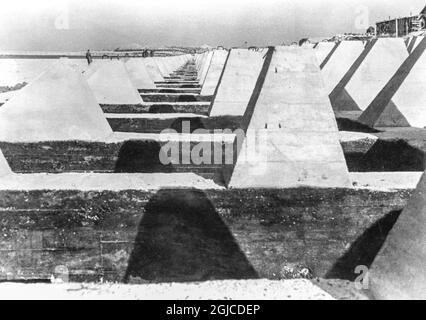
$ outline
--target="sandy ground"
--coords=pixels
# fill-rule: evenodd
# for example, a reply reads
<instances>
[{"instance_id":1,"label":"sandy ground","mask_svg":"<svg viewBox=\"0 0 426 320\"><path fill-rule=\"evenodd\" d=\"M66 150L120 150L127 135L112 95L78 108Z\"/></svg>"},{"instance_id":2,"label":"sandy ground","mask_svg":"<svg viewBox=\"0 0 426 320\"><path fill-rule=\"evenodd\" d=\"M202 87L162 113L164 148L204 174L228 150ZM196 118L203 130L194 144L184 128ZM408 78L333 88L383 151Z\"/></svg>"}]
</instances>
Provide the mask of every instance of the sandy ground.
<instances>
[{"instance_id":1,"label":"sandy ground","mask_svg":"<svg viewBox=\"0 0 426 320\"><path fill-rule=\"evenodd\" d=\"M113 299L154 300L158 299L165 300L264 300L334 300L332 296L309 280L287 280L283 281L253 280L239 281L227 280L225 281L212 281L196 283L173 283L134 285L112 284L30 284L8 283L0 284L0 300L15 299L49 299L58 300L65 299L69 300L80 299L92 300L103 299L109 300Z\"/></svg>"},{"instance_id":2,"label":"sandy ground","mask_svg":"<svg viewBox=\"0 0 426 320\"><path fill-rule=\"evenodd\" d=\"M423 173L424 172L367 172L365 173L350 173L350 177L353 182L354 187L360 189L366 189L384 191L389 191L401 189L415 189Z\"/></svg>"},{"instance_id":3,"label":"sandy ground","mask_svg":"<svg viewBox=\"0 0 426 320\"><path fill-rule=\"evenodd\" d=\"M12 98L19 90L14 90L16 91L9 91L1 93L0 94L0 104L3 104Z\"/></svg>"},{"instance_id":4,"label":"sandy ground","mask_svg":"<svg viewBox=\"0 0 426 320\"><path fill-rule=\"evenodd\" d=\"M210 180L193 173L133 173L129 174L123 173L61 173L57 174L47 173L36 173L32 174L14 174L4 177L0 181L0 190L70 190L93 191L111 191L134 190L157 190L163 188L193 188L203 190L215 189L218 190L225 188ZM367 173L350 173L350 176L356 189L363 189L383 191L391 191L403 189L415 189L423 173L421 172L369 172Z\"/></svg>"},{"instance_id":5,"label":"sandy ground","mask_svg":"<svg viewBox=\"0 0 426 320\"><path fill-rule=\"evenodd\" d=\"M211 180L205 179L193 173L173 173L169 174L157 173L133 173L129 174L115 173L62 173L58 174L37 173L33 174L13 174L0 179L0 190L70 190L93 191L111 191L134 190L157 190L163 188L183 188L212 189L224 189Z\"/></svg>"},{"instance_id":6,"label":"sandy ground","mask_svg":"<svg viewBox=\"0 0 426 320\"><path fill-rule=\"evenodd\" d=\"M378 137L372 134L367 133L355 132L343 131L339 131L339 138L340 142L351 142L364 140L368 140L377 141Z\"/></svg>"},{"instance_id":7,"label":"sandy ground","mask_svg":"<svg viewBox=\"0 0 426 320\"><path fill-rule=\"evenodd\" d=\"M110 137L109 142L116 141L122 141L136 139L141 139L160 140L159 134L149 133L142 133L120 132L114 132L114 134ZM347 142L362 141L366 140L374 142L378 140L378 137L374 135L366 133L352 132L342 131L338 133L340 142ZM186 117L187 114L170 114L171 116L167 114L162 114L158 115L154 114L136 114L133 117L133 114L106 114L107 118L126 118L130 117L139 118L160 118L164 119L176 117ZM210 141L214 135L210 134L171 134L166 137L175 142L177 140L182 141L191 139L191 141ZM233 142L235 135L233 134L214 134L215 140L223 138L223 141ZM195 117L200 117L198 114L189 114ZM165 139L164 134L162 139Z\"/></svg>"},{"instance_id":8,"label":"sandy ground","mask_svg":"<svg viewBox=\"0 0 426 320\"><path fill-rule=\"evenodd\" d=\"M123 173L60 173L56 174L48 173L36 173L32 174L14 174L4 177L0 181L0 190L70 190L93 191L111 191L134 190L157 190L163 188L194 188L202 190L214 189L219 190L225 188L210 180L193 173L133 173L129 174ZM423 173L421 172L369 172L367 173L350 173L350 176L356 189L363 189L383 191L391 191L405 189L415 189Z\"/></svg>"},{"instance_id":9,"label":"sandy ground","mask_svg":"<svg viewBox=\"0 0 426 320\"><path fill-rule=\"evenodd\" d=\"M415 189L423 173L424 172L371 172L353 173L353 172L349 174L355 188L362 189L367 189L385 191L389 191L401 189ZM342 131L338 133L340 142L353 142L360 141L371 143L371 144L378 140L377 134L375 135L367 133L353 132ZM390 130L386 135L391 135L395 132L399 132L402 130ZM405 130L406 134L419 132L416 130Z\"/></svg>"},{"instance_id":10,"label":"sandy ground","mask_svg":"<svg viewBox=\"0 0 426 320\"><path fill-rule=\"evenodd\" d=\"M406 142L413 147L426 152L426 130L419 128L408 127L406 128L376 128L383 131L375 134L377 136L382 140L388 141L397 140L402 140Z\"/></svg>"}]
</instances>

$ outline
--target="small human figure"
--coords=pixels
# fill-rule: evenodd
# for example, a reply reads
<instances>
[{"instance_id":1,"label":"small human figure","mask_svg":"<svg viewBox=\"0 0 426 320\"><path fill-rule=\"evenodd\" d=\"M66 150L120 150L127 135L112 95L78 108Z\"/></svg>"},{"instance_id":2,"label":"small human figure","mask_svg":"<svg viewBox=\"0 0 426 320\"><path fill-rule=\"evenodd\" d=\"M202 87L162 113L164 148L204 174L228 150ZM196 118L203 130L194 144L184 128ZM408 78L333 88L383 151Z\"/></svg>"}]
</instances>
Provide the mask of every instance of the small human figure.
<instances>
[{"instance_id":1,"label":"small human figure","mask_svg":"<svg viewBox=\"0 0 426 320\"><path fill-rule=\"evenodd\" d=\"M86 58L89 65L92 63L92 56L89 48L86 53Z\"/></svg>"}]
</instances>

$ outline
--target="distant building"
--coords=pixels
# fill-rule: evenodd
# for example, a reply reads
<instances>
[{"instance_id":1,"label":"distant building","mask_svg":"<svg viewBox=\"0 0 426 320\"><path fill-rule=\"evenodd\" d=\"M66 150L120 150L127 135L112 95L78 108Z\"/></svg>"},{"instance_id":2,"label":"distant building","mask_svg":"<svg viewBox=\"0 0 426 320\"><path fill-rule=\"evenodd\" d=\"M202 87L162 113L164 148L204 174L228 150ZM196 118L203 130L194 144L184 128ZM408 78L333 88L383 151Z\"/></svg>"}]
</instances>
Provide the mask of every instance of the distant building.
<instances>
[{"instance_id":1,"label":"distant building","mask_svg":"<svg viewBox=\"0 0 426 320\"><path fill-rule=\"evenodd\" d=\"M412 16L408 17L400 18L379 22L376 24L377 36L381 36L400 37L406 36L413 32L426 31L426 6L419 15Z\"/></svg>"}]
</instances>

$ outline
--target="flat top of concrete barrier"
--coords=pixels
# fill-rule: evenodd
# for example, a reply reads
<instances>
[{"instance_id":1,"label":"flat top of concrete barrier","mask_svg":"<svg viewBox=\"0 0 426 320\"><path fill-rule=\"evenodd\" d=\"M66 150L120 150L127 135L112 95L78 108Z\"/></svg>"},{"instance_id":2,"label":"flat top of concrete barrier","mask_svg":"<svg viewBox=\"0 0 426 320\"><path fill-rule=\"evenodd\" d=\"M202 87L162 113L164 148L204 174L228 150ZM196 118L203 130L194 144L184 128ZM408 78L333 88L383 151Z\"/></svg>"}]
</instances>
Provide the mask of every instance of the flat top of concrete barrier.
<instances>
[{"instance_id":1,"label":"flat top of concrete barrier","mask_svg":"<svg viewBox=\"0 0 426 320\"><path fill-rule=\"evenodd\" d=\"M12 174L12 172L8 163L6 159L5 159L3 154L1 150L0 151L0 178L7 176L7 175Z\"/></svg>"},{"instance_id":2,"label":"flat top of concrete barrier","mask_svg":"<svg viewBox=\"0 0 426 320\"><path fill-rule=\"evenodd\" d=\"M413 196L404 210L399 217L396 213L387 217L391 220L397 220L387 237L384 244L372 265L369 276L371 290L375 297L379 299L389 299L393 300L406 299L426 299L426 275L425 271L426 251L426 175L423 176ZM383 226L389 225L392 226L390 222L386 224L383 221Z\"/></svg>"},{"instance_id":3,"label":"flat top of concrete barrier","mask_svg":"<svg viewBox=\"0 0 426 320\"><path fill-rule=\"evenodd\" d=\"M364 45L362 41L343 41L338 44L338 46L333 53L333 54L327 62L322 69L322 73L324 80L326 92L329 95L349 69L364 50Z\"/></svg>"},{"instance_id":4,"label":"flat top of concrete barrier","mask_svg":"<svg viewBox=\"0 0 426 320\"><path fill-rule=\"evenodd\" d=\"M283 299L292 300L335 300L331 295L309 280L299 279L273 281L263 280L229 280L173 283L125 284L115 284L107 283L103 284L87 283L83 284L69 283L61 285L41 284L0 283L0 299L5 300L34 300L38 299L47 300L97 300L101 299L112 300L118 298L132 300L180 300L184 291L188 300L223 300L227 299L238 300L279 300Z\"/></svg>"},{"instance_id":5,"label":"flat top of concrete barrier","mask_svg":"<svg viewBox=\"0 0 426 320\"><path fill-rule=\"evenodd\" d=\"M88 63L86 59L72 59L64 57L59 59L62 62L66 63L77 71L81 73L89 72L87 71L90 69L90 65ZM97 60L91 64L95 63L95 65L98 61L102 61L100 60Z\"/></svg>"},{"instance_id":6,"label":"flat top of concrete barrier","mask_svg":"<svg viewBox=\"0 0 426 320\"><path fill-rule=\"evenodd\" d=\"M110 60L106 60L102 59L103 60L97 60L92 62L82 73L86 79L90 78L101 66L105 64L110 62ZM78 68L77 68L71 64L66 60L63 61L67 63L67 64L71 66L78 71Z\"/></svg>"},{"instance_id":7,"label":"flat top of concrete barrier","mask_svg":"<svg viewBox=\"0 0 426 320\"><path fill-rule=\"evenodd\" d=\"M250 128L263 128L267 124L268 128L281 129L294 129L312 132L313 131L328 131L337 132L337 124L326 93L325 93L322 79L314 53L309 48L287 47L275 47L275 51L256 105L249 124ZM316 110L313 114L306 113L304 107L309 109L315 106ZM309 125L305 122L310 119L317 125L315 125L310 121ZM277 126L281 122L282 127Z\"/></svg>"},{"instance_id":8,"label":"flat top of concrete barrier","mask_svg":"<svg viewBox=\"0 0 426 320\"><path fill-rule=\"evenodd\" d=\"M139 104L143 102L138 92L131 82L130 77L123 62L118 60L113 60L101 64L93 74L87 76L87 81L91 89L92 89L99 104Z\"/></svg>"},{"instance_id":9,"label":"flat top of concrete barrier","mask_svg":"<svg viewBox=\"0 0 426 320\"><path fill-rule=\"evenodd\" d=\"M22 89L0 108L0 141L11 142L26 142L72 140L104 140L112 131L90 88L82 75L66 64L61 62L57 62L30 84Z\"/></svg>"},{"instance_id":10,"label":"flat top of concrete barrier","mask_svg":"<svg viewBox=\"0 0 426 320\"><path fill-rule=\"evenodd\" d=\"M270 49L242 123L247 126L244 144L239 153L229 184L230 188L284 188L305 186L326 187L351 187L348 171L342 149L339 142L337 124L329 101L324 89L319 67L313 50L294 47L278 47Z\"/></svg>"},{"instance_id":11,"label":"flat top of concrete barrier","mask_svg":"<svg viewBox=\"0 0 426 320\"><path fill-rule=\"evenodd\" d=\"M156 87L148 72L144 62L142 58L130 58L125 64L129 74L131 80L135 88L140 89L155 89Z\"/></svg>"},{"instance_id":12,"label":"flat top of concrete barrier","mask_svg":"<svg viewBox=\"0 0 426 320\"><path fill-rule=\"evenodd\" d=\"M165 188L195 188L200 189L219 190L224 188L215 183L211 180L203 178L196 174L188 172L182 173L86 173L60 173L56 174L48 173L16 174L6 179L0 179L0 190L24 190L28 191L33 190L66 190L97 191L152 190L157 190Z\"/></svg>"},{"instance_id":13,"label":"flat top of concrete barrier","mask_svg":"<svg viewBox=\"0 0 426 320\"><path fill-rule=\"evenodd\" d=\"M380 127L395 126L410 126L422 128L426 126L426 92L424 89L426 85L426 38L424 38L417 46L392 77L359 118L359 121L370 126Z\"/></svg>"},{"instance_id":14,"label":"flat top of concrete barrier","mask_svg":"<svg viewBox=\"0 0 426 320\"><path fill-rule=\"evenodd\" d=\"M170 71L166 65L164 58L160 57L155 57L153 58L160 72L163 77L169 76L172 71L171 69Z\"/></svg>"},{"instance_id":15,"label":"flat top of concrete barrier","mask_svg":"<svg viewBox=\"0 0 426 320\"><path fill-rule=\"evenodd\" d=\"M248 103L253 91L264 62L263 58L265 53L262 51L254 51L246 49L232 49L229 56L224 72L219 84L216 95L214 98L210 114L210 116L222 116L226 115L243 116L247 107Z\"/></svg>"},{"instance_id":16,"label":"flat top of concrete barrier","mask_svg":"<svg viewBox=\"0 0 426 320\"><path fill-rule=\"evenodd\" d=\"M365 49L339 82L330 95L332 106L335 111L357 111L366 109L407 58L408 54L403 38L379 38L371 41L367 44Z\"/></svg>"},{"instance_id":17,"label":"flat top of concrete barrier","mask_svg":"<svg viewBox=\"0 0 426 320\"><path fill-rule=\"evenodd\" d=\"M214 94L224 67L226 60L228 56L228 50L215 50L212 59L201 91L201 95L210 96Z\"/></svg>"},{"instance_id":18,"label":"flat top of concrete barrier","mask_svg":"<svg viewBox=\"0 0 426 320\"><path fill-rule=\"evenodd\" d=\"M152 57L147 57L149 58L144 58L143 61L150 76L153 81L156 82L164 81L164 79L157 65Z\"/></svg>"},{"instance_id":19,"label":"flat top of concrete barrier","mask_svg":"<svg viewBox=\"0 0 426 320\"><path fill-rule=\"evenodd\" d=\"M209 69L212 59L213 55L213 51L209 51L211 52L208 52L203 60L203 63L200 71L199 82L202 86L204 83Z\"/></svg>"}]
</instances>

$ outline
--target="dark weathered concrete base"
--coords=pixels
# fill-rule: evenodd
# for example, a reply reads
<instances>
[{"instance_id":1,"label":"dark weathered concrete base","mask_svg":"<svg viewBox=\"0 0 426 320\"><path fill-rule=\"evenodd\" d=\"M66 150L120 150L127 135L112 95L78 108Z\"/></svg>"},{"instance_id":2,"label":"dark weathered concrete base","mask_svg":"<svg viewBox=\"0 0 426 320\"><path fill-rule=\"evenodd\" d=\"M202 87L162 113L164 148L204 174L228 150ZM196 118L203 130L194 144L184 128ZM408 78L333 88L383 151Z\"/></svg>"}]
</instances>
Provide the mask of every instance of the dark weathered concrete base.
<instances>
[{"instance_id":1,"label":"dark weathered concrete base","mask_svg":"<svg viewBox=\"0 0 426 320\"><path fill-rule=\"evenodd\" d=\"M210 156L210 162L205 164L195 164L190 157L183 159L182 153L179 153L179 164L163 165L160 159L160 154L165 154L163 147L167 142L160 143L152 140L133 140L119 143L110 143L71 141L28 143L8 143L0 142L0 147L12 170L16 173L32 173L45 172L52 173L75 172L92 172L107 173L116 172L120 173L191 172L209 179L213 179L218 183L223 184L222 173L223 168L222 163L225 163L225 146L220 143L210 148L223 148L223 158L222 162L215 160L213 152ZM199 143L191 142L188 146L176 143L179 150L191 150Z\"/></svg>"},{"instance_id":2,"label":"dark weathered concrete base","mask_svg":"<svg viewBox=\"0 0 426 320\"><path fill-rule=\"evenodd\" d=\"M164 130L170 128L175 130L180 133L182 132L182 123L189 123L191 132L198 129L204 129L206 133L212 133L216 130L223 130L227 129L232 132L235 130L240 128L242 117L233 117L229 116L229 117L189 118L179 117L180 118L162 119L151 119L129 118L111 118L107 120L114 131L125 132L152 133L160 133Z\"/></svg>"},{"instance_id":3,"label":"dark weathered concrete base","mask_svg":"<svg viewBox=\"0 0 426 320\"><path fill-rule=\"evenodd\" d=\"M182 103L177 104L175 103L166 103L162 104L156 104L139 106L119 105L101 105L102 108L105 113L193 113L203 115L208 115L209 110L210 106L203 103L186 103L188 104Z\"/></svg>"},{"instance_id":4,"label":"dark weathered concrete base","mask_svg":"<svg viewBox=\"0 0 426 320\"><path fill-rule=\"evenodd\" d=\"M97 281L101 279L113 281L190 281L231 278L260 278L279 279L293 277L295 271L307 268L312 276L355 280L355 266L370 265L386 236L411 194L407 191L385 193L372 191L340 190L291 189L287 190L225 190L221 191L163 190L156 192L130 191L114 192L44 191L24 192L0 191L0 280L49 279L59 265L69 268L71 281Z\"/></svg>"},{"instance_id":5,"label":"dark weathered concrete base","mask_svg":"<svg viewBox=\"0 0 426 320\"><path fill-rule=\"evenodd\" d=\"M200 94L201 90L202 89L196 88L189 89L183 88L163 87L159 87L155 89L138 89L139 93L143 94L156 93L161 93L165 94L169 93L176 94Z\"/></svg>"},{"instance_id":6,"label":"dark weathered concrete base","mask_svg":"<svg viewBox=\"0 0 426 320\"><path fill-rule=\"evenodd\" d=\"M171 93L160 93L156 94L152 93L143 93L145 94L141 94L141 96L144 102L164 102L168 103L177 102L194 102L201 101L208 102L212 101L212 96L203 96L198 94L194 94L188 93L190 94L180 93L175 94Z\"/></svg>"}]
</instances>

